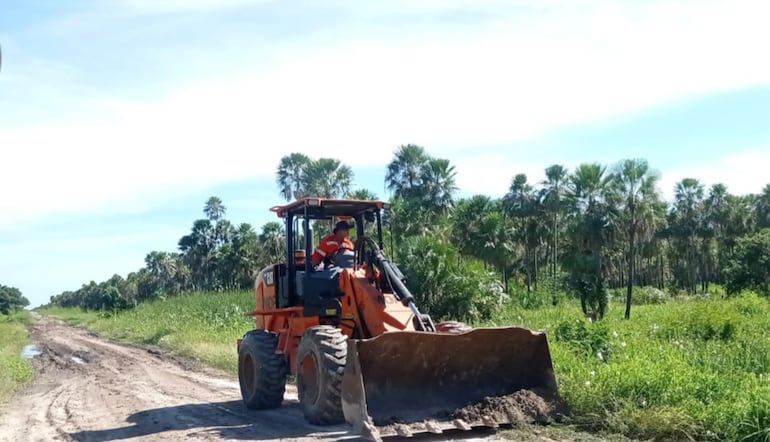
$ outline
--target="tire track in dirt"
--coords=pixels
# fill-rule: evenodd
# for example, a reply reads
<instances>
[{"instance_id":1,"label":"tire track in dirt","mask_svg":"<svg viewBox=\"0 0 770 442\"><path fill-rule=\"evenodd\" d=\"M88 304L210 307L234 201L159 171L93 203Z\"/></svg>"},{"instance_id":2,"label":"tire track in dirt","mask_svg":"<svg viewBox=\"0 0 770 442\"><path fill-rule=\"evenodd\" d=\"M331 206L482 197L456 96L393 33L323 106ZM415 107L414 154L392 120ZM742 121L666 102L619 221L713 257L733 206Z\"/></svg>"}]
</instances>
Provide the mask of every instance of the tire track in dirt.
<instances>
[{"instance_id":1,"label":"tire track in dirt","mask_svg":"<svg viewBox=\"0 0 770 442\"><path fill-rule=\"evenodd\" d=\"M249 410L242 404L237 378L176 358L135 346L115 343L53 318L39 316L31 328L31 335L41 354L35 358L36 379L6 406L0 419L0 441L68 441L99 442L111 440L198 441L243 440L267 441L282 440L302 442L316 441L361 440L345 425L322 427L309 425L304 419L298 405L295 387L289 383L282 408L260 411ZM495 434L488 430L466 433L420 436L409 439L413 441L452 440L489 440Z\"/></svg>"}]
</instances>

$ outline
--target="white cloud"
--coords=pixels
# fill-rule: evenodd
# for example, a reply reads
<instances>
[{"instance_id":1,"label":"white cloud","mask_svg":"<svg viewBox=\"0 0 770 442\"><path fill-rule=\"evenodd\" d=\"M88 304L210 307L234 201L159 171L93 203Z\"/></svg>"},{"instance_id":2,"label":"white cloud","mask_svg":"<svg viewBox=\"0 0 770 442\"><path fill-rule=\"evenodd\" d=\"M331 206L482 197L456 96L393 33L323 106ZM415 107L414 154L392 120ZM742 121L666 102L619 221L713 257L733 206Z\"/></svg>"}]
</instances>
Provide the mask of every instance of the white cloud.
<instances>
[{"instance_id":1,"label":"white cloud","mask_svg":"<svg viewBox=\"0 0 770 442\"><path fill-rule=\"evenodd\" d=\"M123 0L118 3L128 11L144 14L165 14L183 12L216 10L252 4L269 3L274 0Z\"/></svg>"},{"instance_id":2,"label":"white cloud","mask_svg":"<svg viewBox=\"0 0 770 442\"><path fill-rule=\"evenodd\" d=\"M228 180L273 175L280 156L292 151L339 157L352 166L385 165L397 145L409 142L425 145L432 153L451 157L469 147L522 140L563 124L578 124L684 97L769 82L770 58L762 57L770 31L762 19L769 6L763 2L644 3L627 5L571 3L552 3L518 17L511 13L488 23L486 28L443 35L427 31L425 39L415 39L411 32L387 42L364 37L327 47L309 46L288 51L282 61L258 68L234 65L220 77L193 84L184 84L158 101L85 101L72 96L72 106L95 117L30 128L4 128L0 139L4 172L0 177L0 188L8 189L0 200L0 224L47 216L58 211L134 207L137 211L149 204ZM529 152L496 155L492 162L476 159L460 165L460 184L491 193L507 188L511 175L501 158L521 157L527 164ZM490 166L506 175L491 180ZM539 177L542 165L533 163L531 173ZM144 7L150 2L132 2ZM203 0L197 6L214 4Z\"/></svg>"},{"instance_id":3,"label":"white cloud","mask_svg":"<svg viewBox=\"0 0 770 442\"><path fill-rule=\"evenodd\" d=\"M492 154L487 153L478 155L463 157L456 162L457 184L460 190L466 195L479 194L484 194L496 197L502 197L509 189L514 176L523 172L527 177L528 183L534 187L538 187L540 183L545 177L545 169L555 162L551 161L529 159L522 155L513 155L509 153L500 153ZM574 163L561 161L558 163L571 170L578 165Z\"/></svg>"},{"instance_id":4,"label":"white cloud","mask_svg":"<svg viewBox=\"0 0 770 442\"><path fill-rule=\"evenodd\" d=\"M718 183L722 183L726 185L730 193L740 195L752 193L760 193L765 185L770 184L770 178L767 173L767 168L770 163L770 146L763 146L763 148L754 149L738 153L729 153L722 158L695 159L685 167L678 167L665 170L661 175L660 186L661 192L668 201L673 200L675 184L686 178L696 178L704 187L706 194L711 186Z\"/></svg>"}]
</instances>

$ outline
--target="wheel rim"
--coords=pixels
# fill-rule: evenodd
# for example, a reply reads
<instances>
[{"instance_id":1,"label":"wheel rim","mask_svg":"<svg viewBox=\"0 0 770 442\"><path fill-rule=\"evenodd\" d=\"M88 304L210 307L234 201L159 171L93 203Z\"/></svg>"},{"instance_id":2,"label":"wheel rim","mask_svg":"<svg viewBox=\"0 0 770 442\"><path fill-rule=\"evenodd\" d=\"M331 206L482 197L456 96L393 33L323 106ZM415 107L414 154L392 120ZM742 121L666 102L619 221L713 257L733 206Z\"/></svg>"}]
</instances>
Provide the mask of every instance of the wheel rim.
<instances>
[{"instance_id":1,"label":"wheel rim","mask_svg":"<svg viewBox=\"0 0 770 442\"><path fill-rule=\"evenodd\" d=\"M255 366L251 355L248 353L244 355L242 375L242 383L247 392L251 392L254 390L255 380Z\"/></svg>"},{"instance_id":2,"label":"wheel rim","mask_svg":"<svg viewBox=\"0 0 770 442\"><path fill-rule=\"evenodd\" d=\"M301 360L301 371L300 369L301 378L300 387L303 401L306 401L310 403L315 403L319 395L319 381L318 377L319 373L316 359L313 354L308 354Z\"/></svg>"}]
</instances>

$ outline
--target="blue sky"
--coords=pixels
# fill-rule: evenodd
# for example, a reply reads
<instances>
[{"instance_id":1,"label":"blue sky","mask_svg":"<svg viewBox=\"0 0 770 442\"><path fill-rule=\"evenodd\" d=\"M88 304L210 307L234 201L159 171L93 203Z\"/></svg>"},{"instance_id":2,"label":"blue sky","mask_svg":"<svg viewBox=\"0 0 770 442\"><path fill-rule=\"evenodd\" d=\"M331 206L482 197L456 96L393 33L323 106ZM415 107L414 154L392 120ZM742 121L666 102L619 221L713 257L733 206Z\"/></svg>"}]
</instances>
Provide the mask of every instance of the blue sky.
<instances>
[{"instance_id":1,"label":"blue sky","mask_svg":"<svg viewBox=\"0 0 770 442\"><path fill-rule=\"evenodd\" d=\"M570 168L588 160L612 164L626 157L644 157L661 175L661 191L668 197L675 182L690 175L708 184L723 182L735 193L756 192L770 180L765 172L770 162L770 59L763 57L770 32L764 20L770 7L764 1L555 1L377 1L283 2L268 0L134 0L53 2L40 0L5 0L0 10L0 166L0 283L18 287L36 306L58 292L138 269L149 250L173 250L211 194L223 198L231 220L259 226L272 218L267 208L280 202L273 174L281 156L293 151L339 158L354 168L356 183L386 198L382 184L385 165L399 144L416 143L456 164L462 194L504 194L512 176L521 171L539 181L546 166L559 162Z\"/></svg>"}]
</instances>

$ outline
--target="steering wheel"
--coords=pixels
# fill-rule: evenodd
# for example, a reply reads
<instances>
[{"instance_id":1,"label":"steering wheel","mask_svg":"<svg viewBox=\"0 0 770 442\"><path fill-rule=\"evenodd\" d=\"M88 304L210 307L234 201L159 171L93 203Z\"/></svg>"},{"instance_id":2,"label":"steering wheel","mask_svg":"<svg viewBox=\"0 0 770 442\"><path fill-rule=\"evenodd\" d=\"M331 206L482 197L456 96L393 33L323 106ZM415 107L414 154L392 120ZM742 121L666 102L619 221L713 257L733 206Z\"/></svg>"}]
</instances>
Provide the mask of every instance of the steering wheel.
<instances>
[{"instance_id":1,"label":"steering wheel","mask_svg":"<svg viewBox=\"0 0 770 442\"><path fill-rule=\"evenodd\" d=\"M377 244L372 238L365 236L361 236L356 241L355 246L355 252L357 256L357 261L361 264L365 263L370 266L372 265L377 251L379 251Z\"/></svg>"}]
</instances>

